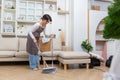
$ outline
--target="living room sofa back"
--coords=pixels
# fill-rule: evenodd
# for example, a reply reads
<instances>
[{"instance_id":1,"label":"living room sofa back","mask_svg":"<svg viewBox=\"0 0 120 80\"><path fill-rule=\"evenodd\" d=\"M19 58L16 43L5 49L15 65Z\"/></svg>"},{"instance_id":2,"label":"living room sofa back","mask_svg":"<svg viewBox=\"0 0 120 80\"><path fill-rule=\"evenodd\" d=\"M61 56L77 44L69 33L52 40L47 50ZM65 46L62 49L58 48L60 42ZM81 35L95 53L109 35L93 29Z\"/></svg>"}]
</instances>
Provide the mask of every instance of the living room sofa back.
<instances>
[{"instance_id":1,"label":"living room sofa back","mask_svg":"<svg viewBox=\"0 0 120 80\"><path fill-rule=\"evenodd\" d=\"M0 61L28 61L28 53L26 51L26 43L27 39L25 38L0 38Z\"/></svg>"},{"instance_id":2,"label":"living room sofa back","mask_svg":"<svg viewBox=\"0 0 120 80\"><path fill-rule=\"evenodd\" d=\"M13 57L18 50L18 39L16 38L0 38L0 58Z\"/></svg>"},{"instance_id":3,"label":"living room sofa back","mask_svg":"<svg viewBox=\"0 0 120 80\"><path fill-rule=\"evenodd\" d=\"M26 45L27 39L25 38L18 38L18 51L19 52L15 53L15 57L19 60L19 59L23 61L28 61L28 53L26 51Z\"/></svg>"}]
</instances>

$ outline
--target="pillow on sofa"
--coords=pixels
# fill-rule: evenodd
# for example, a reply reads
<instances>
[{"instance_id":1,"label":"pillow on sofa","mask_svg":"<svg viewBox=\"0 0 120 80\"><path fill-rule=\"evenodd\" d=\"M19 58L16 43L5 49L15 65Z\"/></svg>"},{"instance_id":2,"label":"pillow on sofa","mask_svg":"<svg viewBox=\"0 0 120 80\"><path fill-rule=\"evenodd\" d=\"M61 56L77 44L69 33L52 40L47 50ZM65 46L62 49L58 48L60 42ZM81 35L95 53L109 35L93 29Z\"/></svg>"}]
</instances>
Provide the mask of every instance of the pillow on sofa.
<instances>
[{"instance_id":1,"label":"pillow on sofa","mask_svg":"<svg viewBox=\"0 0 120 80\"><path fill-rule=\"evenodd\" d=\"M18 38L0 38L0 51L17 51L18 49Z\"/></svg>"}]
</instances>

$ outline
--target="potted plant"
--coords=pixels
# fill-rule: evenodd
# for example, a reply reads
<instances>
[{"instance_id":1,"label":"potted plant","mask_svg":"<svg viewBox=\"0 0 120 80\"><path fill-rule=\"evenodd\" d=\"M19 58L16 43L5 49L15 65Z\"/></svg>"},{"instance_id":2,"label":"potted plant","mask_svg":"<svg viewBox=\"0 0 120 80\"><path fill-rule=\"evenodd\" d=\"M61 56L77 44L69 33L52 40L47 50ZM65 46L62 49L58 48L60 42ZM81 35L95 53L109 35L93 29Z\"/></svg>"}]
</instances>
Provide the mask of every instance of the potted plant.
<instances>
[{"instance_id":1,"label":"potted plant","mask_svg":"<svg viewBox=\"0 0 120 80\"><path fill-rule=\"evenodd\" d=\"M120 61L119 57L120 58L120 0L114 0L114 2L108 7L108 16L105 18L105 28L104 27L103 36L104 38L106 38L106 39L115 39L115 48L117 49L115 50L114 56L111 63L112 63L110 67L110 71L107 74L108 74L108 76L104 76L107 77L110 79L112 78L113 79L111 76L110 76L111 78L109 78L109 75L114 75L115 77L114 77L115 79L120 79L120 78L117 77L117 75L119 75L120 74L120 70L119 67L120 67L120 64L119 61ZM114 47L114 44L113 47ZM110 74L109 73L110 73Z\"/></svg>"},{"instance_id":2,"label":"potted plant","mask_svg":"<svg viewBox=\"0 0 120 80\"><path fill-rule=\"evenodd\" d=\"M81 42L83 43L81 45L84 50L90 54L91 63L89 64L89 68L93 68L95 66L100 66L100 60L93 56L93 52L92 54L90 53L93 49L93 46L89 43L87 39Z\"/></svg>"},{"instance_id":3,"label":"potted plant","mask_svg":"<svg viewBox=\"0 0 120 80\"><path fill-rule=\"evenodd\" d=\"M88 42L88 39L87 39L83 41L82 41L81 45L82 49L88 53L93 50L93 49L92 45ZM92 63L88 64L90 65L89 68L93 68L93 67ZM91 55L90 54L90 59L92 59ZM84 64L81 66L86 66Z\"/></svg>"},{"instance_id":4,"label":"potted plant","mask_svg":"<svg viewBox=\"0 0 120 80\"><path fill-rule=\"evenodd\" d=\"M111 39L109 38L116 39L120 39L120 0L114 0L114 4L113 2L108 8L108 15L105 19L105 27L103 33L103 37L107 39Z\"/></svg>"},{"instance_id":5,"label":"potted plant","mask_svg":"<svg viewBox=\"0 0 120 80\"><path fill-rule=\"evenodd\" d=\"M82 44L81 45L83 49L89 53L89 52L93 50L93 46L89 43L88 42L87 38L86 40L82 41Z\"/></svg>"}]
</instances>

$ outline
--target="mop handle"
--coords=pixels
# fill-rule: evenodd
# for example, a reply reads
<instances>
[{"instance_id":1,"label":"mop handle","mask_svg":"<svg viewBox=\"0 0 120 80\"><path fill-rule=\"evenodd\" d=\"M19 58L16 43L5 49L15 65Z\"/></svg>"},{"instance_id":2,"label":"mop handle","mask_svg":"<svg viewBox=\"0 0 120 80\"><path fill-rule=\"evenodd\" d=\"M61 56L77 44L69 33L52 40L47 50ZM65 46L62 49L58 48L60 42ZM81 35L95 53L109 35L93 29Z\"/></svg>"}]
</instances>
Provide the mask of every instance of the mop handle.
<instances>
[{"instance_id":1,"label":"mop handle","mask_svg":"<svg viewBox=\"0 0 120 80\"><path fill-rule=\"evenodd\" d=\"M53 38L57 37L56 36L55 33L51 38L51 48L52 60L52 68L53 66Z\"/></svg>"},{"instance_id":2,"label":"mop handle","mask_svg":"<svg viewBox=\"0 0 120 80\"><path fill-rule=\"evenodd\" d=\"M38 50L40 51L39 47L37 43L35 43Z\"/></svg>"},{"instance_id":3,"label":"mop handle","mask_svg":"<svg viewBox=\"0 0 120 80\"><path fill-rule=\"evenodd\" d=\"M51 47L52 59L52 68L53 66L53 38L51 38Z\"/></svg>"}]
</instances>

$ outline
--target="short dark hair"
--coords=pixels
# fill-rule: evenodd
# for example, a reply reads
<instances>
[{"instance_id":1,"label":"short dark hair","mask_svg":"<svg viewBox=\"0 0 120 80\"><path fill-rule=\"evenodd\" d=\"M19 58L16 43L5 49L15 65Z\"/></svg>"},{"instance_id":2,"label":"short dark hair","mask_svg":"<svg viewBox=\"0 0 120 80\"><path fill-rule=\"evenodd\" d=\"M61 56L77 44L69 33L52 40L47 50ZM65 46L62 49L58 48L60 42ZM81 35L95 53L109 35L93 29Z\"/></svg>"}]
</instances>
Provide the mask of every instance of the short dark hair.
<instances>
[{"instance_id":1,"label":"short dark hair","mask_svg":"<svg viewBox=\"0 0 120 80\"><path fill-rule=\"evenodd\" d=\"M52 19L50 15L48 14L44 14L41 19L44 20L46 20L52 22Z\"/></svg>"}]
</instances>

